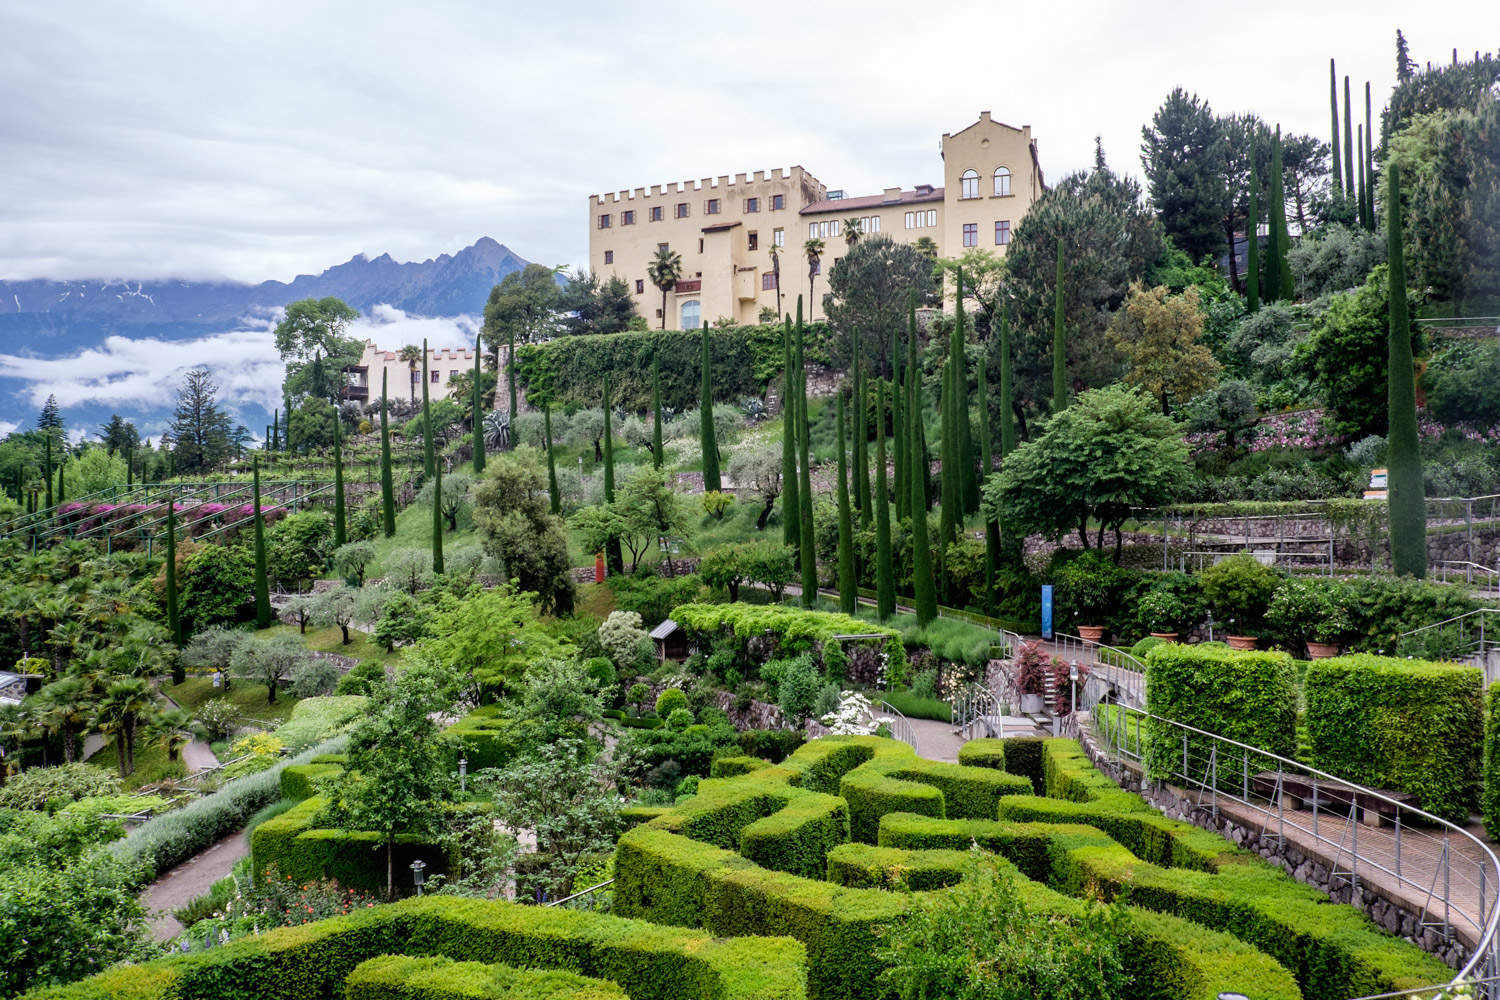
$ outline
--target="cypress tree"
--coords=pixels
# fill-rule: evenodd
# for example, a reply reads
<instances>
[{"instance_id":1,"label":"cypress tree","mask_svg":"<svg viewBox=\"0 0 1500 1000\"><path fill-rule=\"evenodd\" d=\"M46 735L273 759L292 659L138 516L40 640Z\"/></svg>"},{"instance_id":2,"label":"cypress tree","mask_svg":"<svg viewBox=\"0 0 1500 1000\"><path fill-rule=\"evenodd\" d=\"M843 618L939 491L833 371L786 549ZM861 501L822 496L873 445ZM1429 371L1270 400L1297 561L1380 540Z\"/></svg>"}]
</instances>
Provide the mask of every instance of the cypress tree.
<instances>
[{"instance_id":1,"label":"cypress tree","mask_svg":"<svg viewBox=\"0 0 1500 1000\"><path fill-rule=\"evenodd\" d=\"M913 473L911 477L911 514L914 604L918 624L925 627L937 617L937 602L927 521L927 499L922 494L922 477ZM912 402L911 452L914 457L922 454L920 416L922 395L920 383L913 366L910 398Z\"/></svg>"},{"instance_id":2,"label":"cypress tree","mask_svg":"<svg viewBox=\"0 0 1500 1000\"><path fill-rule=\"evenodd\" d=\"M476 477L483 475L486 460L480 386L481 372L480 360L482 353L481 341L476 337L475 358L472 393L473 470Z\"/></svg>"},{"instance_id":3,"label":"cypress tree","mask_svg":"<svg viewBox=\"0 0 1500 1000\"><path fill-rule=\"evenodd\" d=\"M800 536L800 509L796 433L798 409L795 399L797 383L792 345L792 318L786 316L783 333L784 374L782 400L783 433L782 444L782 530L783 544L798 548Z\"/></svg>"},{"instance_id":4,"label":"cypress tree","mask_svg":"<svg viewBox=\"0 0 1500 1000\"><path fill-rule=\"evenodd\" d=\"M258 457L253 460L253 494L254 575L253 582L256 624L259 629L269 628L272 621L267 572L267 563L261 502Z\"/></svg>"},{"instance_id":5,"label":"cypress tree","mask_svg":"<svg viewBox=\"0 0 1500 1000\"><path fill-rule=\"evenodd\" d=\"M1365 158L1363 153L1364 137L1364 126L1361 124L1356 127L1356 141L1361 150L1357 166L1357 219L1360 227L1368 230L1372 228L1367 213Z\"/></svg>"},{"instance_id":6,"label":"cypress tree","mask_svg":"<svg viewBox=\"0 0 1500 1000\"><path fill-rule=\"evenodd\" d=\"M979 506L978 481L975 464L976 459L969 405L967 353L967 321L963 303L963 275L960 267L957 278L958 294L951 352L954 362L954 416L957 433L957 453L959 485L961 490L961 515L977 512ZM962 527L964 517L960 516L957 523Z\"/></svg>"},{"instance_id":7,"label":"cypress tree","mask_svg":"<svg viewBox=\"0 0 1500 1000\"><path fill-rule=\"evenodd\" d=\"M1277 251L1272 261L1276 269L1278 298L1288 300L1295 298L1294 283L1288 261L1290 241L1286 212L1283 162L1280 129L1279 124L1273 137L1272 180L1272 194L1270 208L1273 213L1270 223L1277 235Z\"/></svg>"},{"instance_id":8,"label":"cypress tree","mask_svg":"<svg viewBox=\"0 0 1500 1000\"><path fill-rule=\"evenodd\" d=\"M794 363L798 373L798 408L799 512L800 561L803 607L810 608L816 607L817 589L816 550L813 521L812 490L810 476L810 453L808 407L805 368L805 328L802 321L803 309L800 294L798 301L796 343Z\"/></svg>"},{"instance_id":9,"label":"cypress tree","mask_svg":"<svg viewBox=\"0 0 1500 1000\"><path fill-rule=\"evenodd\" d=\"M125 459L127 467L127 487L133 486L133 476L134 466L132 449L127 449L125 453ZM17 493L17 499L20 500L20 494L21 492L18 472Z\"/></svg>"},{"instance_id":10,"label":"cypress tree","mask_svg":"<svg viewBox=\"0 0 1500 1000\"><path fill-rule=\"evenodd\" d=\"M891 380L891 424L893 436L893 476L892 483L895 493L896 515L899 519L903 514L907 497L903 495L902 490L905 480L904 458L905 454L903 407L903 382L899 333L892 327L890 368ZM884 418L881 414L880 419L883 430Z\"/></svg>"},{"instance_id":11,"label":"cypress tree","mask_svg":"<svg viewBox=\"0 0 1500 1000\"><path fill-rule=\"evenodd\" d=\"M1424 482L1417 427L1414 366L1410 338L1400 200L1400 167L1393 161L1388 164L1389 183L1387 213L1389 275L1388 398L1389 446L1388 510L1393 568L1397 573L1424 578L1427 558Z\"/></svg>"},{"instance_id":12,"label":"cypress tree","mask_svg":"<svg viewBox=\"0 0 1500 1000\"><path fill-rule=\"evenodd\" d=\"M980 450L981 454L980 483L992 472L992 440L987 393L987 363L981 363L978 368L977 390L980 425ZM986 515L984 519L985 535L985 591L982 606L987 613L993 606L995 590L995 568L999 558L1000 540L998 524L993 517Z\"/></svg>"},{"instance_id":13,"label":"cypress tree","mask_svg":"<svg viewBox=\"0 0 1500 1000\"><path fill-rule=\"evenodd\" d=\"M940 500L939 565L942 566L947 545L956 539L958 523L962 520L961 508L962 498L958 464L959 440L957 430L954 357L950 354L943 368L941 411Z\"/></svg>"},{"instance_id":14,"label":"cypress tree","mask_svg":"<svg viewBox=\"0 0 1500 1000\"><path fill-rule=\"evenodd\" d=\"M653 419L652 442L653 467L659 470L663 465L663 415L660 386L659 360L653 355L652 369L653 389Z\"/></svg>"},{"instance_id":15,"label":"cypress tree","mask_svg":"<svg viewBox=\"0 0 1500 1000\"><path fill-rule=\"evenodd\" d=\"M1354 198L1356 191L1355 186L1353 136L1351 118L1350 78L1345 74L1344 81L1344 117L1343 121L1344 189L1347 197ZM1334 168L1337 171L1338 165L1335 161Z\"/></svg>"},{"instance_id":16,"label":"cypress tree","mask_svg":"<svg viewBox=\"0 0 1500 1000\"><path fill-rule=\"evenodd\" d=\"M334 547L338 548L347 542L347 531L342 462L341 431L341 419L336 407L333 415L334 431Z\"/></svg>"},{"instance_id":17,"label":"cypress tree","mask_svg":"<svg viewBox=\"0 0 1500 1000\"><path fill-rule=\"evenodd\" d=\"M850 420L849 424L852 442L852 463L850 471L852 482L852 501L854 508L860 512L861 524L869 528L872 516L869 493L867 441L867 398L862 348L857 325L851 333L851 361L853 373Z\"/></svg>"},{"instance_id":18,"label":"cypress tree","mask_svg":"<svg viewBox=\"0 0 1500 1000\"><path fill-rule=\"evenodd\" d=\"M165 577L167 604L168 630L172 643L179 648L184 644L181 626L176 561L176 534L175 501L169 495L168 502ZM173 675L174 683L182 683L176 678L181 667L174 662Z\"/></svg>"},{"instance_id":19,"label":"cypress tree","mask_svg":"<svg viewBox=\"0 0 1500 1000\"><path fill-rule=\"evenodd\" d=\"M515 336L513 325L508 332L507 376L509 397L509 411L510 424L513 429L518 413L518 397L515 373Z\"/></svg>"},{"instance_id":20,"label":"cypress tree","mask_svg":"<svg viewBox=\"0 0 1500 1000\"><path fill-rule=\"evenodd\" d=\"M1375 201L1375 169L1372 146L1372 116L1370 82L1365 83L1365 117L1363 155L1366 184L1366 215L1369 222L1369 231L1374 232L1377 228Z\"/></svg>"},{"instance_id":21,"label":"cypress tree","mask_svg":"<svg viewBox=\"0 0 1500 1000\"><path fill-rule=\"evenodd\" d=\"M557 515L561 514L560 491L556 473L555 461L550 414L550 400L543 405L545 443L547 456L550 509L551 514Z\"/></svg>"},{"instance_id":22,"label":"cypress tree","mask_svg":"<svg viewBox=\"0 0 1500 1000\"><path fill-rule=\"evenodd\" d=\"M1337 79L1334 59L1330 57L1330 92L1332 141L1331 145L1332 179L1332 188L1335 202L1343 197L1344 187L1340 164L1339 108L1337 90Z\"/></svg>"},{"instance_id":23,"label":"cypress tree","mask_svg":"<svg viewBox=\"0 0 1500 1000\"><path fill-rule=\"evenodd\" d=\"M44 469L45 509L54 507L52 471L52 433L49 429L44 432Z\"/></svg>"},{"instance_id":24,"label":"cypress tree","mask_svg":"<svg viewBox=\"0 0 1500 1000\"><path fill-rule=\"evenodd\" d=\"M876 473L876 485L873 501L875 508L877 599L877 616L882 621L889 619L895 610L894 574L886 462L886 439L884 421L885 400L883 383L877 382Z\"/></svg>"},{"instance_id":25,"label":"cypress tree","mask_svg":"<svg viewBox=\"0 0 1500 1000\"><path fill-rule=\"evenodd\" d=\"M62 505L65 501L65 479L64 475L66 460L65 458L59 463L57 475L57 492L56 501L58 505Z\"/></svg>"},{"instance_id":26,"label":"cypress tree","mask_svg":"<svg viewBox=\"0 0 1500 1000\"><path fill-rule=\"evenodd\" d=\"M853 615L857 606L857 584L855 576L852 535L852 522L850 506L850 492L847 481L847 467L845 441L846 424L844 399L841 392L837 397L838 450L837 470L838 538L837 554L838 572L839 607L843 613Z\"/></svg>"},{"instance_id":27,"label":"cypress tree","mask_svg":"<svg viewBox=\"0 0 1500 1000\"><path fill-rule=\"evenodd\" d=\"M1000 428L1001 456L1002 460L1017 448L1013 406L1013 378L1010 333L1006 305L1002 298L999 317L1000 329L999 337L1000 363L1000 392L999 407L1001 424Z\"/></svg>"},{"instance_id":28,"label":"cypress tree","mask_svg":"<svg viewBox=\"0 0 1500 1000\"><path fill-rule=\"evenodd\" d=\"M441 512L442 500L442 473L440 469L433 479L432 522L432 560L433 572L440 575L445 572L443 553L443 521Z\"/></svg>"},{"instance_id":29,"label":"cypress tree","mask_svg":"<svg viewBox=\"0 0 1500 1000\"><path fill-rule=\"evenodd\" d=\"M1260 260L1258 232L1259 216L1259 182L1255 159L1256 151L1252 130L1252 142L1250 158L1249 204L1246 230L1247 240L1246 297L1248 310L1252 313L1258 311L1260 304Z\"/></svg>"},{"instance_id":30,"label":"cypress tree","mask_svg":"<svg viewBox=\"0 0 1500 1000\"><path fill-rule=\"evenodd\" d=\"M382 524L385 537L392 537L395 532L395 520L393 478L388 422L388 372L382 371L382 394L380 420L381 442L381 481L382 503Z\"/></svg>"},{"instance_id":31,"label":"cypress tree","mask_svg":"<svg viewBox=\"0 0 1500 1000\"><path fill-rule=\"evenodd\" d=\"M700 396L700 439L701 443L703 484L705 493L722 489L718 450L716 440L712 408L713 403L711 381L711 354L708 323L702 325L701 385Z\"/></svg>"},{"instance_id":32,"label":"cypress tree","mask_svg":"<svg viewBox=\"0 0 1500 1000\"><path fill-rule=\"evenodd\" d=\"M422 413L424 444L424 474L429 479L434 475L435 467L435 460L429 416L429 382L427 358L427 342L425 337L423 341L422 394Z\"/></svg>"},{"instance_id":33,"label":"cypress tree","mask_svg":"<svg viewBox=\"0 0 1500 1000\"><path fill-rule=\"evenodd\" d=\"M924 415L921 400L921 368L918 358L916 327L913 319L908 356L908 412L914 438L914 446L909 449L909 462L915 462L915 468L910 471L912 478L920 481L920 491L913 490L912 496L922 496L920 514L925 518L930 507L933 490L931 474L931 457L927 447ZM915 517L918 510L911 510L907 516Z\"/></svg>"},{"instance_id":34,"label":"cypress tree","mask_svg":"<svg viewBox=\"0 0 1500 1000\"><path fill-rule=\"evenodd\" d=\"M279 410L273 410L273 423L268 444L268 450L273 451L279 450Z\"/></svg>"},{"instance_id":35,"label":"cypress tree","mask_svg":"<svg viewBox=\"0 0 1500 1000\"><path fill-rule=\"evenodd\" d=\"M1064 272L1063 239L1059 236L1057 246L1052 358L1053 390L1052 413L1058 413L1067 408L1068 399L1066 371L1067 362L1066 353L1064 307Z\"/></svg>"},{"instance_id":36,"label":"cypress tree","mask_svg":"<svg viewBox=\"0 0 1500 1000\"><path fill-rule=\"evenodd\" d=\"M612 419L609 376L606 374L603 380L602 397L604 421L603 432L604 484L605 502L613 505L615 498L615 485L612 434ZM615 536L608 539L606 545L606 561L610 574L623 574L623 550L619 537Z\"/></svg>"}]
</instances>

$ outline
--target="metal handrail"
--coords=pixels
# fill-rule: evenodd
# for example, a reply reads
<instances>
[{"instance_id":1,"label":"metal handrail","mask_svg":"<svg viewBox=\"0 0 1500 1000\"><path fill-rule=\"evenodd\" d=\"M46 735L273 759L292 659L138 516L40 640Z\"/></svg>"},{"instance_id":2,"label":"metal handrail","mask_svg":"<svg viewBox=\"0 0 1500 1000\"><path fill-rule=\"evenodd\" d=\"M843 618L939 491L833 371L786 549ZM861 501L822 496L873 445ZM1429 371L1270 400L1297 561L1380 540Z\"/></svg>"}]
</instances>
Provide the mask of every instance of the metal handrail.
<instances>
[{"instance_id":1,"label":"metal handrail","mask_svg":"<svg viewBox=\"0 0 1500 1000\"><path fill-rule=\"evenodd\" d=\"M1285 838L1287 828L1307 834L1333 851L1332 873L1358 886L1361 871L1378 872L1427 896L1418 919L1423 926L1441 926L1445 938L1451 938L1454 914L1475 928L1475 944L1465 964L1444 988L1463 984L1476 975L1493 976L1500 972L1500 949L1496 949L1500 912L1495 890L1500 889L1500 861L1487 844L1461 827L1383 793L1254 746L1118 703L1102 714L1090 711L1089 727L1118 765L1124 758L1139 763L1143 778L1159 778L1164 764L1168 780L1179 779L1186 790L1197 790L1199 805L1209 805L1217 818L1220 800L1236 802L1263 816L1262 834ZM1395 817L1394 868L1359 848L1360 819L1356 814L1370 802L1381 802ZM1310 780L1313 794L1311 827L1288 815L1281 780L1288 773ZM1346 793L1350 804L1347 818L1334 809L1327 814L1339 819L1337 840L1319 830L1319 783ZM1268 762L1279 770L1275 790L1255 801L1249 772L1252 757L1263 772ZM1481 852L1475 878L1454 867L1451 842L1456 836ZM1479 913L1473 915L1452 906L1452 883L1455 877L1478 889ZM1182 759L1180 771L1175 749L1164 755L1152 750L1167 744L1159 738L1164 728L1181 732ZM1434 842L1430 856L1411 848L1410 840ZM1406 869L1402 864L1402 831L1408 840ZM1441 828L1442 838L1421 831L1421 825ZM1196 742L1200 766L1196 775L1191 757ZM1085 689L1092 697L1098 694L1091 677ZM1201 757L1205 742L1210 754L1205 762ZM1429 859L1435 862L1429 869L1420 863ZM1081 709L1098 705L1090 699ZM1442 910L1440 925L1435 911Z\"/></svg>"},{"instance_id":2,"label":"metal handrail","mask_svg":"<svg viewBox=\"0 0 1500 1000\"><path fill-rule=\"evenodd\" d=\"M1488 608L1480 608L1451 618L1414 629L1400 634L1397 638L1406 638L1430 630L1461 622L1474 616L1482 616L1486 614L1500 614L1500 609Z\"/></svg>"},{"instance_id":3,"label":"metal handrail","mask_svg":"<svg viewBox=\"0 0 1500 1000\"><path fill-rule=\"evenodd\" d=\"M913 751L920 754L915 729L907 718L897 709L882 699L878 704L883 711L889 713L894 717L891 722L890 727L893 738L906 743L912 747Z\"/></svg>"},{"instance_id":4,"label":"metal handrail","mask_svg":"<svg viewBox=\"0 0 1500 1000\"><path fill-rule=\"evenodd\" d=\"M1065 659L1075 658L1078 652L1091 660L1083 665L1089 667L1090 681L1104 676L1101 682L1110 684L1118 695L1111 700L1123 700L1137 707L1145 705L1147 668L1145 664L1127 651L1100 642L1054 631L1053 645ZM1105 658L1104 654L1114 657L1113 661Z\"/></svg>"},{"instance_id":5,"label":"metal handrail","mask_svg":"<svg viewBox=\"0 0 1500 1000\"><path fill-rule=\"evenodd\" d=\"M615 879L612 878L605 881L560 899L549 901L543 905L547 907L551 907L558 906L579 898L589 895L614 883Z\"/></svg>"}]
</instances>

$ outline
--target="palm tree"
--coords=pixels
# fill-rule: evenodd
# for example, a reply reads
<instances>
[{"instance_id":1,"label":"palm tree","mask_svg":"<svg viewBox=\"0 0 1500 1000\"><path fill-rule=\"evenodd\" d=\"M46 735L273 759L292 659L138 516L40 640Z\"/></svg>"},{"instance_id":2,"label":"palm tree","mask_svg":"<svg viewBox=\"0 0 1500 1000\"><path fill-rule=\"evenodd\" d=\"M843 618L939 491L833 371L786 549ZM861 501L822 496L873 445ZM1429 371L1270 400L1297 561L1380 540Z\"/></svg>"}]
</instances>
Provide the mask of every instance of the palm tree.
<instances>
[{"instance_id":1,"label":"palm tree","mask_svg":"<svg viewBox=\"0 0 1500 1000\"><path fill-rule=\"evenodd\" d=\"M81 678L67 677L45 686L27 702L28 710L38 727L62 740L65 762L74 762L76 738L89 721L93 700L87 685Z\"/></svg>"},{"instance_id":2,"label":"palm tree","mask_svg":"<svg viewBox=\"0 0 1500 1000\"><path fill-rule=\"evenodd\" d=\"M422 349L415 345L406 345L400 349L398 356L400 360L407 363L409 370L409 381L410 399L413 406L415 405L416 366L422 361Z\"/></svg>"},{"instance_id":3,"label":"palm tree","mask_svg":"<svg viewBox=\"0 0 1500 1000\"><path fill-rule=\"evenodd\" d=\"M809 308L808 315L810 320L814 301L813 290L815 278L819 270L820 259L825 250L825 245L822 239L810 238L804 242L803 248L808 261L809 285Z\"/></svg>"},{"instance_id":4,"label":"palm tree","mask_svg":"<svg viewBox=\"0 0 1500 1000\"><path fill-rule=\"evenodd\" d=\"M94 726L96 730L114 739L121 778L127 778L134 770L134 755L136 731L142 722L154 716L156 705L153 693L148 683L143 678L123 678L112 681L95 707Z\"/></svg>"},{"instance_id":5,"label":"palm tree","mask_svg":"<svg viewBox=\"0 0 1500 1000\"><path fill-rule=\"evenodd\" d=\"M169 761L175 762L184 746L192 740L192 715L189 710L180 708L162 710L148 723L148 736L152 742L166 753Z\"/></svg>"},{"instance_id":6,"label":"palm tree","mask_svg":"<svg viewBox=\"0 0 1500 1000\"><path fill-rule=\"evenodd\" d=\"M931 236L921 236L914 243L914 248L931 259L936 260L939 253L939 248Z\"/></svg>"},{"instance_id":7,"label":"palm tree","mask_svg":"<svg viewBox=\"0 0 1500 1000\"><path fill-rule=\"evenodd\" d=\"M666 294L675 287L682 274L682 259L680 254L664 247L658 249L648 266L648 278L662 293L661 324L660 328L664 330L666 318Z\"/></svg>"},{"instance_id":8,"label":"palm tree","mask_svg":"<svg viewBox=\"0 0 1500 1000\"><path fill-rule=\"evenodd\" d=\"M848 248L852 250L858 240L863 234L861 228L862 223L860 217L849 217L842 221L841 226Z\"/></svg>"}]
</instances>

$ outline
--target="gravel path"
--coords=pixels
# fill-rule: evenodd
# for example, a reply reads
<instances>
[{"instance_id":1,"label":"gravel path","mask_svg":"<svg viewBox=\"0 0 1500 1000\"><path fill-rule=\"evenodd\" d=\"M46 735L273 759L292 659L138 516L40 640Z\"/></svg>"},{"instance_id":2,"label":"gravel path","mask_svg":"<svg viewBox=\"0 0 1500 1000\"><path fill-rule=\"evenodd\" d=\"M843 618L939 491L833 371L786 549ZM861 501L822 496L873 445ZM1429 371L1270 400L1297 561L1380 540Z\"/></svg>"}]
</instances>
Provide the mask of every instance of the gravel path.
<instances>
[{"instance_id":1,"label":"gravel path","mask_svg":"<svg viewBox=\"0 0 1500 1000\"><path fill-rule=\"evenodd\" d=\"M217 842L204 851L177 866L150 885L139 899L151 917L149 927L154 940L164 942L178 935L184 928L172 915L171 911L206 893L213 883L229 875L235 863L250 853L247 839L241 831Z\"/></svg>"}]
</instances>

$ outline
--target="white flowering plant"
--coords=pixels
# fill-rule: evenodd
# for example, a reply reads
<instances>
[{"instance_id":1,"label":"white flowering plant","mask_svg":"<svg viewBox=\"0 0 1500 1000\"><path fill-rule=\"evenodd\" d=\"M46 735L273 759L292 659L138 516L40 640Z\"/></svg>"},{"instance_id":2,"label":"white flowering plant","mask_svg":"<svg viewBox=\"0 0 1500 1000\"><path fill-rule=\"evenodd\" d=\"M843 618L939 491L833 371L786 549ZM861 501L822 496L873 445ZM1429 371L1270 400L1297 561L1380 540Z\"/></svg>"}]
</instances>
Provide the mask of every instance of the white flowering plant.
<instances>
[{"instance_id":1,"label":"white flowering plant","mask_svg":"<svg viewBox=\"0 0 1500 1000\"><path fill-rule=\"evenodd\" d=\"M840 693L838 708L833 712L821 717L820 722L835 735L873 735L884 725L888 726L893 721L889 718L876 716L871 701L858 691L845 690Z\"/></svg>"}]
</instances>

